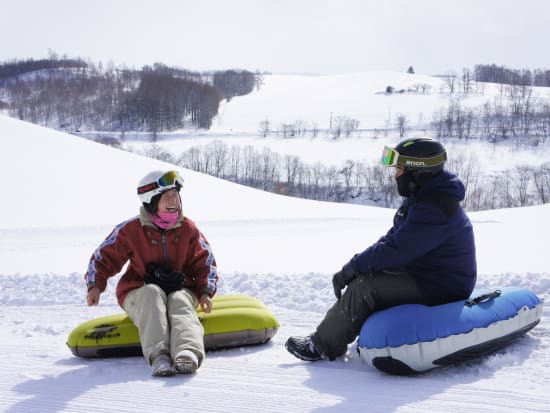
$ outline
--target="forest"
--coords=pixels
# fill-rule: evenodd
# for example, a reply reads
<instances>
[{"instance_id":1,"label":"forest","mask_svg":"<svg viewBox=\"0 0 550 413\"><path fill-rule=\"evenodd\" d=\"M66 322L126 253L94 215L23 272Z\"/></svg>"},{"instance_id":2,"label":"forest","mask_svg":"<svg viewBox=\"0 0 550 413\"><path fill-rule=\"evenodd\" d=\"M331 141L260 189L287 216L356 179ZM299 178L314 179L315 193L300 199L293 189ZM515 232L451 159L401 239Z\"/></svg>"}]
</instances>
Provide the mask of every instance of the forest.
<instances>
[{"instance_id":1,"label":"forest","mask_svg":"<svg viewBox=\"0 0 550 413\"><path fill-rule=\"evenodd\" d=\"M324 201L367 204L393 208L398 207L402 200L395 190L394 171L372 162L348 159L340 164L327 164L319 162L309 164L296 155L281 155L267 147L257 148L252 146L228 145L220 139L207 144L194 146L178 154L171 153L155 143L149 145L140 154L240 184L279 194ZM466 187L467 192L463 205L467 210L474 211L544 204L550 202L550 162L544 162L540 165L523 165L495 174L485 173L480 159L474 154L469 154L465 153L454 153L446 168L460 176Z\"/></svg>"},{"instance_id":2,"label":"forest","mask_svg":"<svg viewBox=\"0 0 550 413\"><path fill-rule=\"evenodd\" d=\"M222 100L250 93L261 81L261 75L244 70L230 70L201 73L174 68L158 63L137 70L125 67L117 68L110 64L106 66L78 59L59 58L54 56L47 59L6 62L0 65L0 97L0 108L7 109L11 116L40 125L71 131L78 131L82 129L120 132L135 131L148 131L154 136L159 132L184 128L189 126L208 129Z\"/></svg>"},{"instance_id":3,"label":"forest","mask_svg":"<svg viewBox=\"0 0 550 413\"><path fill-rule=\"evenodd\" d=\"M262 85L262 74L243 70L231 70L200 73L169 67L159 63L139 69L117 68L111 64L105 66L88 61L52 56L48 59L16 61L0 63L0 109L22 120L71 132L89 130L117 132L122 140L127 132L149 132L153 143L158 133L190 127L208 129L217 113L221 100L248 94ZM387 207L396 207L401 202L394 189L393 175L387 169L360 161L348 160L341 165L307 164L295 155L281 155L267 148L229 146L220 140L206 145L198 145L180 154L169 153L154 143L145 150L144 155L241 184L280 194L312 199L337 202L369 203ZM550 87L550 70L516 70L492 64L462 70L461 74L450 72L442 76L442 90L432 92L429 85L418 83L412 85L408 93L424 94L437 92L448 95L448 105L439 109L423 124L423 132L444 140L487 140L496 144L500 141L511 141L515 144L533 146L545 144L550 136L550 104L533 99L532 88L539 86ZM504 177L484 176L475 157L457 157L450 166L465 181L468 193L463 205L469 210L495 209L548 203L550 195L550 162L535 167L527 165L504 173ZM347 137L361 130L358 121L345 115L333 118L327 131L301 121L291 121L272 126L267 118L258 125L258 136L276 135L285 139L309 135L313 138L324 135L332 139ZM501 99L490 100L478 107L463 107L461 98L470 94L482 94L486 83L497 83ZM388 129L398 132L401 137L414 130L411 119L398 113ZM122 148L121 141L106 139L102 142ZM388 85L385 93L404 93ZM407 72L414 74L412 67Z\"/></svg>"}]
</instances>

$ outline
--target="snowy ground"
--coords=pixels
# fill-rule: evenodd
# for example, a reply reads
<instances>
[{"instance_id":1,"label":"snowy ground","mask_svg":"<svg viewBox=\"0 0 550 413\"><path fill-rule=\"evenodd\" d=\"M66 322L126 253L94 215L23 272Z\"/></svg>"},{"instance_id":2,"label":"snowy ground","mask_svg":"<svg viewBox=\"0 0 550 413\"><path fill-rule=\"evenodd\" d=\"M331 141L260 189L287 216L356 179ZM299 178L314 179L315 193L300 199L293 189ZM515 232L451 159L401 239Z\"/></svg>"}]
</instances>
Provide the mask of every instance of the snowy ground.
<instances>
[{"instance_id":1,"label":"snowy ground","mask_svg":"<svg viewBox=\"0 0 550 413\"><path fill-rule=\"evenodd\" d=\"M282 326L272 341L263 346L208 353L206 361L196 375L162 379L152 378L143 358L92 360L75 358L64 344L71 330L85 320L122 311L115 302L113 278L98 308L86 308L83 275L90 254L117 223L137 213L138 203L134 185L147 171L168 165L81 139L0 116L1 145L0 174L3 178L0 223L0 322L1 340L0 411L14 413L43 412L143 412L147 411L232 412L252 411L275 412L455 412L550 412L550 346L549 321L550 275L545 237L550 231L550 205L472 213L478 247L479 287L496 288L508 286L527 287L545 301L540 325L513 345L493 355L458 367L440 369L415 377L394 377L378 372L360 361L352 344L347 357L334 362L304 363L292 357L283 348L288 335L311 333L333 301L330 277L344 262L388 230L394 210L325 203L287 198L261 192L183 170L186 184L182 193L185 213L194 219L210 240L221 271L219 294L242 293L258 297L271 308Z\"/></svg>"}]
</instances>

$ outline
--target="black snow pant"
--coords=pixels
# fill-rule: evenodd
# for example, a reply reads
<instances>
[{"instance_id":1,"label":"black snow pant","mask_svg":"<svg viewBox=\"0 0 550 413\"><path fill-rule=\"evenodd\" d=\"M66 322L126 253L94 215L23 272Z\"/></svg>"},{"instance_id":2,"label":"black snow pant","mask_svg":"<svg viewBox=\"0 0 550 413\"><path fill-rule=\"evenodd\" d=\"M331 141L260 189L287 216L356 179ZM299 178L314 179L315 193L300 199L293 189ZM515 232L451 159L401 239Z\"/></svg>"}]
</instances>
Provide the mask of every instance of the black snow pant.
<instances>
[{"instance_id":1,"label":"black snow pant","mask_svg":"<svg viewBox=\"0 0 550 413\"><path fill-rule=\"evenodd\" d=\"M358 335L364 322L373 312L399 305L412 303L427 304L414 278L410 274L402 272L392 272L387 271L368 275L359 276L349 284L342 296L329 310L312 337L313 343L318 352L331 360L346 353L348 344L354 341Z\"/></svg>"}]
</instances>

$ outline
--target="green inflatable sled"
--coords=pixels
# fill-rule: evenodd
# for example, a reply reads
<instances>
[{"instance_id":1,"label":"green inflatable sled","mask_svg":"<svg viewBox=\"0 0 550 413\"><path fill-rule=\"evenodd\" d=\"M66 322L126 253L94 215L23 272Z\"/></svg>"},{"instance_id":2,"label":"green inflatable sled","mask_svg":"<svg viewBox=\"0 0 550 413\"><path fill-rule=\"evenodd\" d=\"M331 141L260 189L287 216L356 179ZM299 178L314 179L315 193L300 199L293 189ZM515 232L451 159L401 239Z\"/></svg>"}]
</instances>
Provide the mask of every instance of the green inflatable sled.
<instances>
[{"instance_id":1,"label":"green inflatable sled","mask_svg":"<svg viewBox=\"0 0 550 413\"><path fill-rule=\"evenodd\" d=\"M215 296L211 313L205 313L197 308L197 313L204 327L204 341L206 350L214 350L260 344L269 341L277 332L279 325L278 321L265 305L258 299L245 295L236 295ZM85 358L123 357L143 355L137 328L125 313L97 318L83 323L73 330L68 337L67 344L72 353L76 356Z\"/></svg>"}]
</instances>

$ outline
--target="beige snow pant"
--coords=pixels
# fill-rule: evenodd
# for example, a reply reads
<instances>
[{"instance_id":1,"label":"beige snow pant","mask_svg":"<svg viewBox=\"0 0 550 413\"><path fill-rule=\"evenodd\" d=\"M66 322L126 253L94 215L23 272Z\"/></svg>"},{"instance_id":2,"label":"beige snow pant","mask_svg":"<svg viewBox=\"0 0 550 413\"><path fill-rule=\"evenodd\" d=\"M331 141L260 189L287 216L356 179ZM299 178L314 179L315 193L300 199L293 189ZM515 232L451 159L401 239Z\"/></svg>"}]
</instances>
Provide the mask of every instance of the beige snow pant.
<instances>
[{"instance_id":1,"label":"beige snow pant","mask_svg":"<svg viewBox=\"0 0 550 413\"><path fill-rule=\"evenodd\" d=\"M123 303L123 309L138 328L143 354L148 363L152 364L152 358L160 354L168 354L173 358L182 350L190 350L197 355L200 365L205 357L204 342L204 329L198 318L195 308L198 304L197 298L191 291L184 289L173 292L167 296L161 288L154 284L148 284L129 292Z\"/></svg>"}]
</instances>

